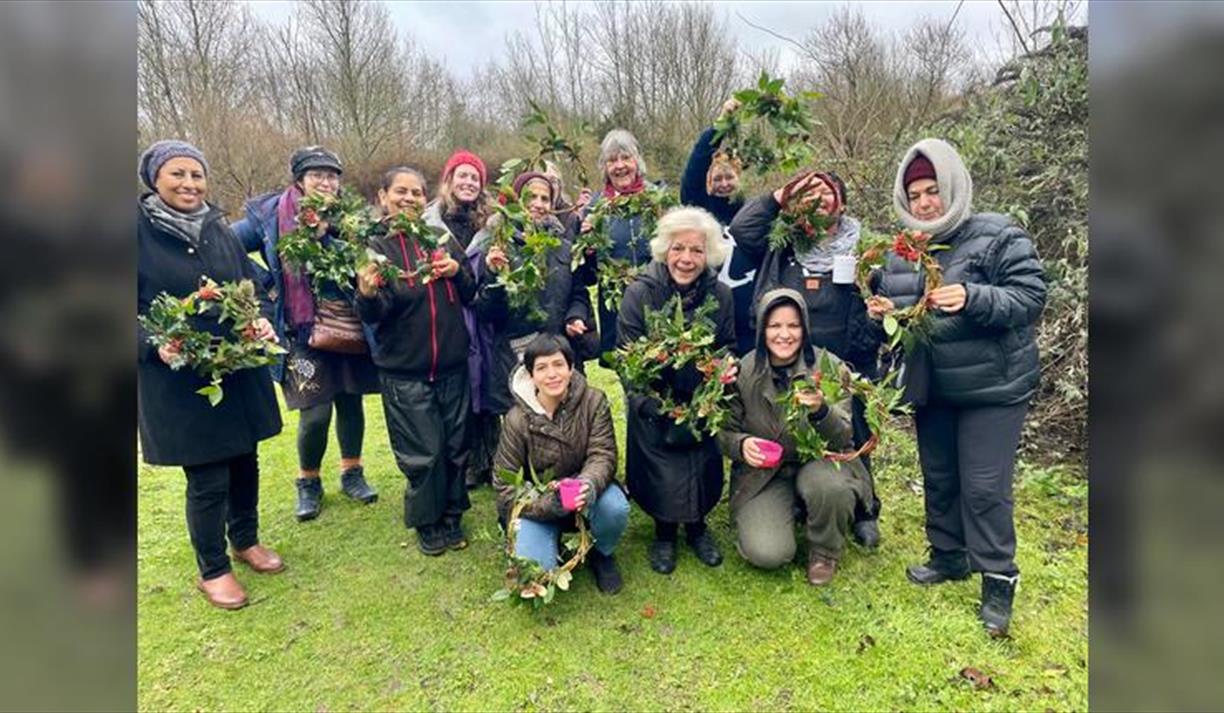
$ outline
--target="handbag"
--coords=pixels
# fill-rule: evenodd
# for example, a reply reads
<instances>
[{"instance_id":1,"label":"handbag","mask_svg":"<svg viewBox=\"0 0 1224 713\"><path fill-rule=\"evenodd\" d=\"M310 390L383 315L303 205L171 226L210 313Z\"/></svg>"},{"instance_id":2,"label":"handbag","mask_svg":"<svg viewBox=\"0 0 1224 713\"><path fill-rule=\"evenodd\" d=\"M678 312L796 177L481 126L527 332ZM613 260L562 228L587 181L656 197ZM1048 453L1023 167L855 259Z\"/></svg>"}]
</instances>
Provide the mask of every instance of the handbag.
<instances>
[{"instance_id":1,"label":"handbag","mask_svg":"<svg viewBox=\"0 0 1224 713\"><path fill-rule=\"evenodd\" d=\"M308 344L311 348L323 351L356 355L369 354L369 349L361 323L354 310L347 302L335 300L321 300L316 305L315 316L308 340Z\"/></svg>"}]
</instances>

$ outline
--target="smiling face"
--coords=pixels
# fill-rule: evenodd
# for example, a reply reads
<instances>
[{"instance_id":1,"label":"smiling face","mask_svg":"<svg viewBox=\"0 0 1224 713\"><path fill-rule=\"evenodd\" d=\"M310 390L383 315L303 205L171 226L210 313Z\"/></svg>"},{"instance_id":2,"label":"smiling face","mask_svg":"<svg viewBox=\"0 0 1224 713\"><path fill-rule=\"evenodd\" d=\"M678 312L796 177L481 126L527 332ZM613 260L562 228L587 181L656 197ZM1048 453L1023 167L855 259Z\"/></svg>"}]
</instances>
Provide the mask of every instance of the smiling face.
<instances>
[{"instance_id":1,"label":"smiling face","mask_svg":"<svg viewBox=\"0 0 1224 713\"><path fill-rule=\"evenodd\" d=\"M325 168L307 170L303 175L300 184L303 194L308 195L322 193L334 195L338 191L340 184L340 174L331 169Z\"/></svg>"},{"instance_id":2,"label":"smiling face","mask_svg":"<svg viewBox=\"0 0 1224 713\"><path fill-rule=\"evenodd\" d=\"M426 205L426 192L419 178L411 173L404 172L396 175L389 188L379 190L378 196L379 202L385 214L390 215L400 213L407 213L413 215L419 215Z\"/></svg>"},{"instance_id":3,"label":"smiling face","mask_svg":"<svg viewBox=\"0 0 1224 713\"><path fill-rule=\"evenodd\" d=\"M550 187L546 181L536 179L530 181L524 186L521 199L530 215L532 222L538 224L543 222L551 212L552 201Z\"/></svg>"},{"instance_id":4,"label":"smiling face","mask_svg":"<svg viewBox=\"0 0 1224 713\"><path fill-rule=\"evenodd\" d=\"M730 164L721 162L714 165L711 170L709 194L718 197L729 197L736 193L739 187L739 174Z\"/></svg>"},{"instance_id":5,"label":"smiling face","mask_svg":"<svg viewBox=\"0 0 1224 713\"><path fill-rule=\"evenodd\" d=\"M532 365L531 378L539 394L558 401L564 396L569 386L572 374L572 368L560 351L550 355L537 357Z\"/></svg>"},{"instance_id":6,"label":"smiling face","mask_svg":"<svg viewBox=\"0 0 1224 713\"><path fill-rule=\"evenodd\" d=\"M207 178L202 164L193 158L185 157L176 157L168 160L160 168L154 180L154 187L160 198L173 209L186 213L194 212L203 205L207 189Z\"/></svg>"},{"instance_id":7,"label":"smiling face","mask_svg":"<svg viewBox=\"0 0 1224 713\"><path fill-rule=\"evenodd\" d=\"M683 287L693 284L706 269L707 260L705 235L696 230L685 230L673 236L666 255L666 266L674 282Z\"/></svg>"},{"instance_id":8,"label":"smiling face","mask_svg":"<svg viewBox=\"0 0 1224 713\"><path fill-rule=\"evenodd\" d=\"M619 191L626 189L634 183L638 173L638 167L636 159L629 153L622 150L612 155L605 164L605 173L614 188Z\"/></svg>"},{"instance_id":9,"label":"smiling face","mask_svg":"<svg viewBox=\"0 0 1224 713\"><path fill-rule=\"evenodd\" d=\"M802 321L798 309L791 303L784 303L772 309L766 317L764 332L765 345L770 357L771 363L779 365L791 363L803 345Z\"/></svg>"},{"instance_id":10,"label":"smiling face","mask_svg":"<svg viewBox=\"0 0 1224 713\"><path fill-rule=\"evenodd\" d=\"M907 195L910 213L920 220L927 221L932 221L944 216L945 210L937 181L933 179L923 178L911 182L907 188Z\"/></svg>"},{"instance_id":11,"label":"smiling face","mask_svg":"<svg viewBox=\"0 0 1224 713\"><path fill-rule=\"evenodd\" d=\"M479 173L475 167L469 164L461 164L453 170L450 181L451 195L457 200L463 203L471 203L477 200L482 187Z\"/></svg>"}]
</instances>

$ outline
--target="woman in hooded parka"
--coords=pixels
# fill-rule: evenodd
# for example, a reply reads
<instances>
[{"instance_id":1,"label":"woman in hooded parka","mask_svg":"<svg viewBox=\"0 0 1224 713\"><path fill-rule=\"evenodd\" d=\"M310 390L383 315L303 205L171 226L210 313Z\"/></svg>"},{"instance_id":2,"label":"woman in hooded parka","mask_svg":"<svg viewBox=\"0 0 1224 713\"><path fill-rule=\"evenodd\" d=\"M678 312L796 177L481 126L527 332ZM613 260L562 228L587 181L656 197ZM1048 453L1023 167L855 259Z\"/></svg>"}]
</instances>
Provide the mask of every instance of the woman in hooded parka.
<instances>
[{"instance_id":1,"label":"woman in hooded parka","mask_svg":"<svg viewBox=\"0 0 1224 713\"><path fill-rule=\"evenodd\" d=\"M1047 298L1044 271L1029 235L1013 220L1000 214L972 212L972 180L958 152L945 141L924 138L908 150L898 168L894 186L893 206L905 227L927 233L944 249L934 253L942 269L943 286L925 296L934 311L927 337L906 359L906 391L913 404L925 493L926 532L932 554L926 563L909 567L906 575L915 583L928 585L967 578L972 571L982 573L979 616L990 635L1007 635L1019 570L1015 561L1015 536L1012 491L1015 461L1025 416L1041 375L1034 330ZM875 297L868 300L869 313L875 318L915 303L923 295L923 285L911 262L891 253Z\"/></svg>"}]
</instances>

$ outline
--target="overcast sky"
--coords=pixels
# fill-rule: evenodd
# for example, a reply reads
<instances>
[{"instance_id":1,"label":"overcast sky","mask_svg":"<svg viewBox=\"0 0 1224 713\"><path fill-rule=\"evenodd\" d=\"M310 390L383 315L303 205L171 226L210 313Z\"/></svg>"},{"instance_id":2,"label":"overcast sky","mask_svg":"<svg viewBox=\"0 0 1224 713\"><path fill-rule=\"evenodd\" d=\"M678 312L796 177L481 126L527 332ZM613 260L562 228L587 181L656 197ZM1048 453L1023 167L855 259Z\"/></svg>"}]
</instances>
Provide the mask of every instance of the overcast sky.
<instances>
[{"instance_id":1,"label":"overcast sky","mask_svg":"<svg viewBox=\"0 0 1224 713\"><path fill-rule=\"evenodd\" d=\"M534 1L463 2L386 2L399 32L407 34L432 57L443 61L459 77L468 78L474 68L502 57L506 36L516 31L533 32L535 17ZM905 1L875 1L858 3L869 21L889 31L902 32L922 16L951 20L956 12L955 23L965 31L969 46L993 63L1004 57L1006 19L995 0ZM744 49L754 53L777 46L783 71L795 60L795 53L786 43L746 24L739 16L797 40L833 13L846 2L728 2L711 2L727 19L729 28ZM250 3L260 17L283 24L293 12L292 0L258 0ZM1083 2L1072 24L1086 23L1087 2Z\"/></svg>"}]
</instances>

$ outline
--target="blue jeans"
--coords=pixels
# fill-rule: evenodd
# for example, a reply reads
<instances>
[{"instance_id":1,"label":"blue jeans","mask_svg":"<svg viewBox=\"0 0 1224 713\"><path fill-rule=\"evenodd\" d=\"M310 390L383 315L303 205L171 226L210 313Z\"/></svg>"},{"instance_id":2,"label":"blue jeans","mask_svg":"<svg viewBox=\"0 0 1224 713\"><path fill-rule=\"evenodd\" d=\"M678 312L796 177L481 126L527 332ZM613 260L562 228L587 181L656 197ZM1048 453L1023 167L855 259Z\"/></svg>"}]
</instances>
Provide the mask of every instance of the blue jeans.
<instances>
[{"instance_id":1,"label":"blue jeans","mask_svg":"<svg viewBox=\"0 0 1224 713\"><path fill-rule=\"evenodd\" d=\"M618 485L610 485L588 509L587 514L591 533L595 541L595 548L605 555L611 555L626 528L629 514L629 504L624 493ZM542 522L520 518L516 541L516 554L537 562L546 570L554 569L557 565L559 541L561 530L560 524L553 522Z\"/></svg>"}]
</instances>

